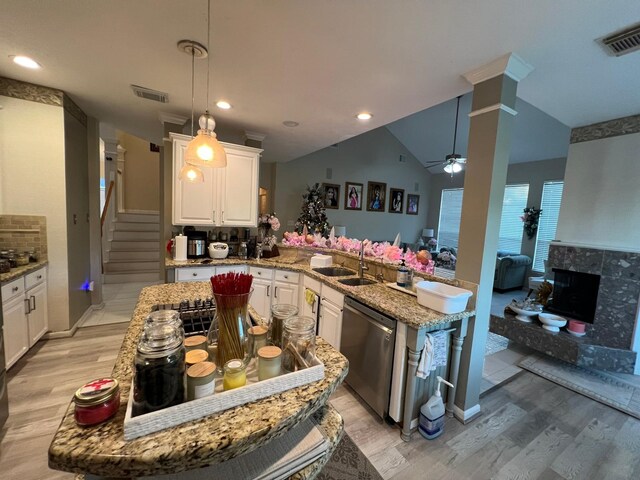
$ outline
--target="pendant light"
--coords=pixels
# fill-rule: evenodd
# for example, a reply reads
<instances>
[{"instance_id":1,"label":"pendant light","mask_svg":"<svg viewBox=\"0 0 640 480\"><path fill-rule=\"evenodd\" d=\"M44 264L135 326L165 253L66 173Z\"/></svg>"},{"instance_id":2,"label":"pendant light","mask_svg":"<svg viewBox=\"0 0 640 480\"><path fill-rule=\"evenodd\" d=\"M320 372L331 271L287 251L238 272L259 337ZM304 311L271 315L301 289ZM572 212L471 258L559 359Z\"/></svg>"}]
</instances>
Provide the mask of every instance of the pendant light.
<instances>
[{"instance_id":1,"label":"pendant light","mask_svg":"<svg viewBox=\"0 0 640 480\"><path fill-rule=\"evenodd\" d=\"M207 90L206 109L205 114L201 115L199 119L199 124L200 128L196 137L189 142L185 155L186 161L192 165L216 168L226 167L227 163L226 153L218 140L214 131L215 125L215 120L208 110L209 102L209 85L210 63L210 56L207 54ZM210 47L211 0L208 0L207 33L207 51Z\"/></svg>"},{"instance_id":2,"label":"pendant light","mask_svg":"<svg viewBox=\"0 0 640 480\"><path fill-rule=\"evenodd\" d=\"M462 164L466 163L466 158L464 158L460 155L455 153L456 149L457 129L458 125L459 111L460 100L462 95L457 97L456 117L455 122L453 142L453 147L452 154L447 155L445 158L445 164L444 171L450 174L453 178L453 174L460 172L462 169L461 163Z\"/></svg>"}]
</instances>

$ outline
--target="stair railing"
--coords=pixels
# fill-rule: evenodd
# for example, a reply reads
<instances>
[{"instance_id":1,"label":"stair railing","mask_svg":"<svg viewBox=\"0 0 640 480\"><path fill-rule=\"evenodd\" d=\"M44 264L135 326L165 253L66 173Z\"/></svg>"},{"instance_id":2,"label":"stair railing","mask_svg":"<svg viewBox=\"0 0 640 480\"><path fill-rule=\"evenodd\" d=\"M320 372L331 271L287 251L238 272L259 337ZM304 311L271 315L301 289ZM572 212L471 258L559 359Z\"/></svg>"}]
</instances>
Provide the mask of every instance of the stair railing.
<instances>
[{"instance_id":1,"label":"stair railing","mask_svg":"<svg viewBox=\"0 0 640 480\"><path fill-rule=\"evenodd\" d=\"M103 236L103 227L106 219L109 206L115 182L112 180L109 185L106 198L104 207L101 216L101 236Z\"/></svg>"}]
</instances>

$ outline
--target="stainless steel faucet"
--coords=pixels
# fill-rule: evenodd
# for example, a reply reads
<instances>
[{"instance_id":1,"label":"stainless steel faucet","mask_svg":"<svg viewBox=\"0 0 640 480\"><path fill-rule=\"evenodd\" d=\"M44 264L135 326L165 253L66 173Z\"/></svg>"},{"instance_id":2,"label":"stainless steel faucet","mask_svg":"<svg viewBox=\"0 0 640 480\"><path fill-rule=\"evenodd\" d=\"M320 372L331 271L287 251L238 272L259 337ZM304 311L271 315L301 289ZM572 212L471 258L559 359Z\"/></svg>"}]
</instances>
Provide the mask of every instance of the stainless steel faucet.
<instances>
[{"instance_id":1,"label":"stainless steel faucet","mask_svg":"<svg viewBox=\"0 0 640 480\"><path fill-rule=\"evenodd\" d=\"M361 245L360 252L359 265L358 272L360 279L362 279L364 274L365 269L366 270L370 270L369 269L368 265L367 267L364 260L364 242L362 242Z\"/></svg>"}]
</instances>

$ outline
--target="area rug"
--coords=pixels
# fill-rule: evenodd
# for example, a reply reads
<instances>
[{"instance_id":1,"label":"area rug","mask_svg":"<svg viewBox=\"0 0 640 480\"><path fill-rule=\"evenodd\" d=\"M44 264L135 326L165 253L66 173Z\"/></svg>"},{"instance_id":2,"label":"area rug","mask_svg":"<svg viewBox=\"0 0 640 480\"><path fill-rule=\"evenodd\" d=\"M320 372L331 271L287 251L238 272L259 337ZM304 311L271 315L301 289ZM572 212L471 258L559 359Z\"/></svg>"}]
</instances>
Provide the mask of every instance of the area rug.
<instances>
[{"instance_id":1,"label":"area rug","mask_svg":"<svg viewBox=\"0 0 640 480\"><path fill-rule=\"evenodd\" d=\"M322 480L382 480L381 476L348 435L345 433L329 461L315 479Z\"/></svg>"},{"instance_id":2,"label":"area rug","mask_svg":"<svg viewBox=\"0 0 640 480\"><path fill-rule=\"evenodd\" d=\"M509 343L509 339L491 332L488 332L488 334L485 349L485 356L491 355L508 348Z\"/></svg>"},{"instance_id":3,"label":"area rug","mask_svg":"<svg viewBox=\"0 0 640 480\"><path fill-rule=\"evenodd\" d=\"M538 353L527 357L519 363L519 366L538 375L562 386L640 419L640 376L607 372L576 366Z\"/></svg>"}]
</instances>

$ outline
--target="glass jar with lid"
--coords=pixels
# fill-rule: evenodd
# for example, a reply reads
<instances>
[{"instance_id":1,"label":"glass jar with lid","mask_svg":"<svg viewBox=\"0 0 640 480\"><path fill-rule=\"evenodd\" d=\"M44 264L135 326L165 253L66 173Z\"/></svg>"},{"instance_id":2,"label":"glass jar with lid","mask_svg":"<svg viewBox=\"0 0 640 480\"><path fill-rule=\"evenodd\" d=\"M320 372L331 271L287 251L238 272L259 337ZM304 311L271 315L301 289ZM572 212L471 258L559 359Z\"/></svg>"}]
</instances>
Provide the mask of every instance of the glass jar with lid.
<instances>
[{"instance_id":1,"label":"glass jar with lid","mask_svg":"<svg viewBox=\"0 0 640 480\"><path fill-rule=\"evenodd\" d=\"M150 313L145 320L145 329L150 325L154 324L158 325L163 324L169 325L174 327L181 333L183 340L185 335L182 322L180 319L179 312L175 310L158 310Z\"/></svg>"},{"instance_id":2,"label":"glass jar with lid","mask_svg":"<svg viewBox=\"0 0 640 480\"><path fill-rule=\"evenodd\" d=\"M288 317L284 322L282 357L282 365L284 369L291 372L307 368L311 365L315 357L315 319L305 316Z\"/></svg>"},{"instance_id":3,"label":"glass jar with lid","mask_svg":"<svg viewBox=\"0 0 640 480\"><path fill-rule=\"evenodd\" d=\"M120 391L118 381L112 378L100 378L87 383L78 389L74 396L74 417L78 425L85 426L92 426L103 422L114 416L118 411L120 404Z\"/></svg>"},{"instance_id":4,"label":"glass jar with lid","mask_svg":"<svg viewBox=\"0 0 640 480\"><path fill-rule=\"evenodd\" d=\"M277 304L272 306L271 311L271 320L269 328L269 339L272 344L283 349L283 329L284 321L289 318L298 315L299 310L295 305L287 304Z\"/></svg>"},{"instance_id":5,"label":"glass jar with lid","mask_svg":"<svg viewBox=\"0 0 640 480\"><path fill-rule=\"evenodd\" d=\"M138 343L134 364L134 384L133 415L139 415L159 410L182 403L185 399L186 386L185 363L185 348L183 342L183 334L176 326L165 322L147 324Z\"/></svg>"},{"instance_id":6,"label":"glass jar with lid","mask_svg":"<svg viewBox=\"0 0 640 480\"><path fill-rule=\"evenodd\" d=\"M28 253L24 252L20 253L16 253L15 258L17 266L25 266L29 264L29 258Z\"/></svg>"}]
</instances>

